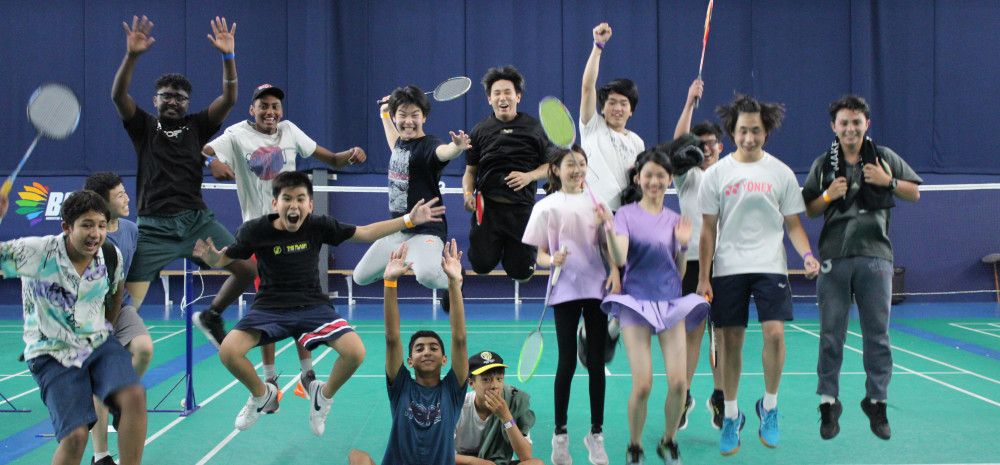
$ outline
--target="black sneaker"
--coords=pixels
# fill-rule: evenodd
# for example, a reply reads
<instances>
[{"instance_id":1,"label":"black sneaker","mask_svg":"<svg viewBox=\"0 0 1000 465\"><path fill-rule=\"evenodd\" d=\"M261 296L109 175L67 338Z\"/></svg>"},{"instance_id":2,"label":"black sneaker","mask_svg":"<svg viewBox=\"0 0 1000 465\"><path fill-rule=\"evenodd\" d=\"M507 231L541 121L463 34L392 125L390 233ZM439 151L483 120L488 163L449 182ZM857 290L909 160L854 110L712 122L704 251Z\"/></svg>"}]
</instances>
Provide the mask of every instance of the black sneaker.
<instances>
[{"instance_id":1,"label":"black sneaker","mask_svg":"<svg viewBox=\"0 0 1000 465\"><path fill-rule=\"evenodd\" d=\"M865 397L861 402L861 407L863 411L870 420L870 427L873 433L882 440L889 440L891 436L891 432L887 417L887 402L878 402L872 403L870 397Z\"/></svg>"},{"instance_id":2,"label":"black sneaker","mask_svg":"<svg viewBox=\"0 0 1000 465\"><path fill-rule=\"evenodd\" d=\"M693 411L695 406L695 402L693 398L690 394L690 392L688 392L686 397L686 401L684 406L683 406L679 423L678 430L685 430L688 426L688 418L689 414Z\"/></svg>"},{"instance_id":3,"label":"black sneaker","mask_svg":"<svg viewBox=\"0 0 1000 465\"><path fill-rule=\"evenodd\" d=\"M226 335L223 325L223 321L220 315L211 311L206 311L202 312L197 312L192 315L192 323L203 332L205 336L216 348L220 348L223 341Z\"/></svg>"},{"instance_id":4,"label":"black sneaker","mask_svg":"<svg viewBox=\"0 0 1000 465\"><path fill-rule=\"evenodd\" d=\"M821 403L818 408L821 418L820 434L822 439L827 440L832 439L838 435L840 430L839 421L842 411L842 403L836 398L834 404L826 403Z\"/></svg>"},{"instance_id":5,"label":"black sneaker","mask_svg":"<svg viewBox=\"0 0 1000 465\"><path fill-rule=\"evenodd\" d=\"M657 447L657 453L661 459L663 459L665 465L678 465L681 463L680 458L679 449L676 441L671 441L667 442L662 438Z\"/></svg>"},{"instance_id":6,"label":"black sneaker","mask_svg":"<svg viewBox=\"0 0 1000 465\"><path fill-rule=\"evenodd\" d=\"M724 412L724 396L722 391L716 390L706 401L706 406L711 414L711 423L713 428L718 430L722 428Z\"/></svg>"},{"instance_id":7,"label":"black sneaker","mask_svg":"<svg viewBox=\"0 0 1000 465\"><path fill-rule=\"evenodd\" d=\"M632 444L628 446L626 453L626 465L644 465L644 451L640 446Z\"/></svg>"},{"instance_id":8,"label":"black sneaker","mask_svg":"<svg viewBox=\"0 0 1000 465\"><path fill-rule=\"evenodd\" d=\"M95 461L93 457L92 458L92 465L117 465L117 464L110 455L105 457L98 461Z\"/></svg>"}]
</instances>

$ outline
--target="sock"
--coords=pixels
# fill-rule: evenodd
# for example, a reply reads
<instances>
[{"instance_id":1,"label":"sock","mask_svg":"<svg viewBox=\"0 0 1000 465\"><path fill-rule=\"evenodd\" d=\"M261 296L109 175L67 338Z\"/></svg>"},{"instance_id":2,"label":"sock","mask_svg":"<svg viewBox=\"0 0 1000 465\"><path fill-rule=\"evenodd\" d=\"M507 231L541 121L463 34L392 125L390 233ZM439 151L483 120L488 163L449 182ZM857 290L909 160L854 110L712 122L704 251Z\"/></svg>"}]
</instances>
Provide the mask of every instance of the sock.
<instances>
[{"instance_id":1,"label":"sock","mask_svg":"<svg viewBox=\"0 0 1000 465\"><path fill-rule=\"evenodd\" d=\"M556 426L555 429L554 434L558 435L567 434L567 430L565 425L561 425L563 426Z\"/></svg>"},{"instance_id":2,"label":"sock","mask_svg":"<svg viewBox=\"0 0 1000 465\"><path fill-rule=\"evenodd\" d=\"M110 454L108 451L102 452L97 452L95 451L93 460L96 462L101 460L106 457L110 456Z\"/></svg>"},{"instance_id":3,"label":"sock","mask_svg":"<svg viewBox=\"0 0 1000 465\"><path fill-rule=\"evenodd\" d=\"M821 403L831 404L835 404L836 400L836 398L835 397L823 394L822 396L821 394Z\"/></svg>"},{"instance_id":4,"label":"sock","mask_svg":"<svg viewBox=\"0 0 1000 465\"><path fill-rule=\"evenodd\" d=\"M304 374L311 370L313 370L313 366L311 357L307 357L309 358L300 359L300 364L302 373Z\"/></svg>"},{"instance_id":5,"label":"sock","mask_svg":"<svg viewBox=\"0 0 1000 465\"><path fill-rule=\"evenodd\" d=\"M773 393L775 394L765 392L763 399L763 408L768 411L773 410L777 405L777 393Z\"/></svg>"},{"instance_id":6,"label":"sock","mask_svg":"<svg viewBox=\"0 0 1000 465\"><path fill-rule=\"evenodd\" d=\"M258 407L263 406L265 402L268 398L271 393L272 386L268 384L265 384L266 391L264 395L260 396L254 396L253 398L254 402Z\"/></svg>"},{"instance_id":7,"label":"sock","mask_svg":"<svg viewBox=\"0 0 1000 465\"><path fill-rule=\"evenodd\" d=\"M730 401L726 400L724 403L724 416L727 418L731 418L733 419L738 418L739 414L737 402L736 400Z\"/></svg>"},{"instance_id":8,"label":"sock","mask_svg":"<svg viewBox=\"0 0 1000 465\"><path fill-rule=\"evenodd\" d=\"M870 403L874 405L874 404L881 403L886 403L886 401L884 400L877 400L869 398Z\"/></svg>"},{"instance_id":9,"label":"sock","mask_svg":"<svg viewBox=\"0 0 1000 465\"><path fill-rule=\"evenodd\" d=\"M264 364L263 369L265 380L273 378L277 376L275 365L271 364Z\"/></svg>"},{"instance_id":10,"label":"sock","mask_svg":"<svg viewBox=\"0 0 1000 465\"><path fill-rule=\"evenodd\" d=\"M714 389L712 395L713 398L717 398L722 399L724 396L723 391L720 389Z\"/></svg>"},{"instance_id":11,"label":"sock","mask_svg":"<svg viewBox=\"0 0 1000 465\"><path fill-rule=\"evenodd\" d=\"M595 434L594 435L603 433L602 432L602 426L600 425L592 425L591 430L591 434Z\"/></svg>"}]
</instances>

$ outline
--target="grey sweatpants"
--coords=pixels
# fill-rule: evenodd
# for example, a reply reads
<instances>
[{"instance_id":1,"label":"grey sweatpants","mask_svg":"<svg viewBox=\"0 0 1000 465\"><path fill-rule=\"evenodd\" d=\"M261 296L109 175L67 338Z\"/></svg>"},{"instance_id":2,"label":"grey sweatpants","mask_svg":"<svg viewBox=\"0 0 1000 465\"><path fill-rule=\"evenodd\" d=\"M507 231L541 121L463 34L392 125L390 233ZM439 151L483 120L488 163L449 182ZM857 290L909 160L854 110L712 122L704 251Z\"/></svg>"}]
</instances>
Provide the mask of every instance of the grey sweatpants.
<instances>
[{"instance_id":1,"label":"grey sweatpants","mask_svg":"<svg viewBox=\"0 0 1000 465\"><path fill-rule=\"evenodd\" d=\"M839 393L839 380L851 304L853 295L858 307L863 338L863 361L866 374L866 394L873 400L885 401L893 367L888 330L890 315L892 276L893 272L892 263L884 259L872 257L848 257L823 261L817 285L818 302L820 317L820 340L817 372L818 376L817 394L837 397Z\"/></svg>"},{"instance_id":2,"label":"grey sweatpants","mask_svg":"<svg viewBox=\"0 0 1000 465\"><path fill-rule=\"evenodd\" d=\"M354 282L360 285L366 285L381 279L388 263L392 252L406 241L408 248L406 263L412 263L412 269L417 281L425 287L432 289L446 289L448 285L448 278L441 265L444 244L440 238L434 235L420 234L416 235L402 232L398 232L382 238L373 243L354 269L353 276Z\"/></svg>"}]
</instances>

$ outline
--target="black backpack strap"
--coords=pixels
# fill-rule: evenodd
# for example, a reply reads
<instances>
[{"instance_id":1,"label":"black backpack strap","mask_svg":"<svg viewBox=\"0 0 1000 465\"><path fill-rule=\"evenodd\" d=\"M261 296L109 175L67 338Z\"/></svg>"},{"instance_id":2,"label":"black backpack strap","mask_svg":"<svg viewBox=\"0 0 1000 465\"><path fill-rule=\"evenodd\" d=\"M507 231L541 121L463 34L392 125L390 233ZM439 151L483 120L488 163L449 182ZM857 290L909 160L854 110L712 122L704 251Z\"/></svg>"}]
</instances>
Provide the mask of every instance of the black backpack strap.
<instances>
[{"instance_id":1,"label":"black backpack strap","mask_svg":"<svg viewBox=\"0 0 1000 465\"><path fill-rule=\"evenodd\" d=\"M108 291L105 297L105 309L109 308L112 302L113 296L116 290L114 283L114 278L118 264L118 255L115 245L106 239L102 246L102 248L107 272L108 286Z\"/></svg>"}]
</instances>

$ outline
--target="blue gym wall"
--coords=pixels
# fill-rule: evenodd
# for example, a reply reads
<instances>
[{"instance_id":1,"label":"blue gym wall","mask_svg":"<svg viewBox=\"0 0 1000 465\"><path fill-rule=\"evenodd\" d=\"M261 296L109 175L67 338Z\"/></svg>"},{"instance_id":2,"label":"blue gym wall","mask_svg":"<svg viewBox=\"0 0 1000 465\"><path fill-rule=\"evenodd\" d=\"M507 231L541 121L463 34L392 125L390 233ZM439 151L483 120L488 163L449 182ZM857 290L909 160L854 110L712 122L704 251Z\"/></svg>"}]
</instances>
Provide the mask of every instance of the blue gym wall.
<instances>
[{"instance_id":1,"label":"blue gym wall","mask_svg":"<svg viewBox=\"0 0 1000 465\"><path fill-rule=\"evenodd\" d=\"M134 176L136 158L109 97L112 79L125 51L121 21L146 13L155 23L153 48L141 58L130 91L142 108L152 111L152 81L164 72L184 72L194 84L191 109L204 108L220 91L221 59L205 38L211 18L218 14L238 23L236 48L240 98L226 125L246 117L252 88L267 81L286 89L285 114L321 144L336 151L357 144L369 151L368 163L342 170L338 185L383 185L388 154L373 101L400 85L413 84L429 89L448 76L469 75L477 85L461 100L434 104L426 131L444 137L450 129L470 129L490 112L479 80L487 67L511 63L524 73L527 83L520 109L533 113L543 95L557 95L578 113L580 75L590 50L592 26L606 20L615 31L603 57L600 82L626 76L638 82L640 101L630 125L649 144L669 139L688 86L697 71L706 2L693 0L631 1L268 1L47 1L43 3L0 0L0 73L7 83L0 99L0 123L9 148L0 161L0 174L10 171L35 134L24 116L24 104L40 82L57 81L68 84L79 96L84 107L78 132L64 141L42 140L21 176L24 182L38 181L59 193L77 188L87 173L107 169ZM739 91L787 105L784 126L770 138L767 148L801 174L832 139L826 109L830 101L849 91L862 94L873 104L873 138L900 153L932 183L997 182L1000 160L990 148L1000 146L1000 133L994 129L1000 92L992 77L1000 66L1000 49L991 38L1000 28L1000 9L995 1L717 1L705 65L706 95L694 119L713 118L712 110ZM907 290L927 291L992 288L989 270L977 262L982 255L997 251L995 192L926 193L918 205L901 205L894 214L893 236L898 264L907 267ZM347 221L368 222L386 217L384 194L332 195L331 212ZM0 230L0 239L58 231L57 221L33 226L12 210ZM205 195L221 219L235 230L239 220L233 191L212 191ZM469 225L456 196L448 196L452 234L464 242ZM364 249L355 245L337 248L335 268L350 268ZM464 170L461 158L447 167L446 174L457 176ZM805 220L815 243L820 222ZM448 187L459 187L458 177L446 177Z\"/></svg>"}]
</instances>

